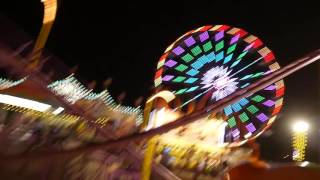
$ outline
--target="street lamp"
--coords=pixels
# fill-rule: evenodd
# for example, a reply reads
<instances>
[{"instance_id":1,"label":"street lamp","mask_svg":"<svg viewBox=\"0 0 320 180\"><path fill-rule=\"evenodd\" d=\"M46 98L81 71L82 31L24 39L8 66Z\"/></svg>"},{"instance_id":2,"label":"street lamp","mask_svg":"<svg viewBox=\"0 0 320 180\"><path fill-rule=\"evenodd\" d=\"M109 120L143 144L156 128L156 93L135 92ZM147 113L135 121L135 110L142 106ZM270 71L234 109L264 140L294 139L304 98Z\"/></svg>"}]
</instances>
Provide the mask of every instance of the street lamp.
<instances>
[{"instance_id":1,"label":"street lamp","mask_svg":"<svg viewBox=\"0 0 320 180\"><path fill-rule=\"evenodd\" d=\"M307 144L307 137L309 128L309 124L307 122L303 121L298 121L293 124L292 131L293 132L292 135L293 142L292 143L293 149L293 153L292 157L294 161L303 161L305 157L305 151Z\"/></svg>"}]
</instances>

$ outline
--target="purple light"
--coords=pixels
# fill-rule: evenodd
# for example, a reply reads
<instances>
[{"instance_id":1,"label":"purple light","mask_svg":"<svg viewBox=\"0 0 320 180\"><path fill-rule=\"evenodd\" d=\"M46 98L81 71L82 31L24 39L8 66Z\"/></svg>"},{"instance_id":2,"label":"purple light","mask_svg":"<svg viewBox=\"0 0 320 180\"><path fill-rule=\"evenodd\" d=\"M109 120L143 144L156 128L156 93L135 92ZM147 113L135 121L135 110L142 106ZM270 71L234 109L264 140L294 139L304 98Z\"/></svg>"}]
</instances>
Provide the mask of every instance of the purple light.
<instances>
[{"instance_id":1,"label":"purple light","mask_svg":"<svg viewBox=\"0 0 320 180\"><path fill-rule=\"evenodd\" d=\"M271 85L266 88L264 89L267 90L271 91L275 89L277 87L275 85Z\"/></svg>"},{"instance_id":2,"label":"purple light","mask_svg":"<svg viewBox=\"0 0 320 180\"><path fill-rule=\"evenodd\" d=\"M239 136L240 135L240 131L237 129L236 129L232 131L232 136L235 138Z\"/></svg>"},{"instance_id":3,"label":"purple light","mask_svg":"<svg viewBox=\"0 0 320 180\"><path fill-rule=\"evenodd\" d=\"M240 36L240 34L238 34L232 38L230 42L230 45L238 41L238 40Z\"/></svg>"},{"instance_id":4,"label":"purple light","mask_svg":"<svg viewBox=\"0 0 320 180\"><path fill-rule=\"evenodd\" d=\"M222 39L224 35L224 31L221 31L215 35L215 41L217 41L221 39L221 37Z\"/></svg>"},{"instance_id":5,"label":"purple light","mask_svg":"<svg viewBox=\"0 0 320 180\"><path fill-rule=\"evenodd\" d=\"M185 50L179 46L177 46L174 50L173 48L173 52L177 55L178 55L182 54Z\"/></svg>"},{"instance_id":6,"label":"purple light","mask_svg":"<svg viewBox=\"0 0 320 180\"><path fill-rule=\"evenodd\" d=\"M263 113L260 113L260 114L256 116L261 122L266 122L264 121L268 120L268 117Z\"/></svg>"},{"instance_id":7,"label":"purple light","mask_svg":"<svg viewBox=\"0 0 320 180\"><path fill-rule=\"evenodd\" d=\"M256 130L255 126L251 123L247 124L249 125L246 125L247 130L252 133L255 131L256 131Z\"/></svg>"},{"instance_id":8,"label":"purple light","mask_svg":"<svg viewBox=\"0 0 320 180\"><path fill-rule=\"evenodd\" d=\"M269 74L273 72L272 70L269 70L263 73L263 75L265 75Z\"/></svg>"},{"instance_id":9,"label":"purple light","mask_svg":"<svg viewBox=\"0 0 320 180\"><path fill-rule=\"evenodd\" d=\"M275 104L274 101L270 100L268 100L264 102L263 105L270 107L274 105Z\"/></svg>"},{"instance_id":10,"label":"purple light","mask_svg":"<svg viewBox=\"0 0 320 180\"><path fill-rule=\"evenodd\" d=\"M246 47L243 51L247 51L248 50L252 47L253 47L254 43L252 43L247 46Z\"/></svg>"},{"instance_id":11,"label":"purple light","mask_svg":"<svg viewBox=\"0 0 320 180\"><path fill-rule=\"evenodd\" d=\"M185 44L189 47L196 43L196 42L192 36L190 36L190 37L184 40Z\"/></svg>"},{"instance_id":12,"label":"purple light","mask_svg":"<svg viewBox=\"0 0 320 180\"><path fill-rule=\"evenodd\" d=\"M209 35L207 31L203 32L203 33L199 35L200 39L201 43L202 42L208 39L209 37Z\"/></svg>"},{"instance_id":13,"label":"purple light","mask_svg":"<svg viewBox=\"0 0 320 180\"><path fill-rule=\"evenodd\" d=\"M166 75L161 79L164 81L169 81L175 76L171 75Z\"/></svg>"},{"instance_id":14,"label":"purple light","mask_svg":"<svg viewBox=\"0 0 320 180\"><path fill-rule=\"evenodd\" d=\"M169 59L165 64L166 66L171 67L172 67L177 64L177 62L173 60Z\"/></svg>"}]
</instances>

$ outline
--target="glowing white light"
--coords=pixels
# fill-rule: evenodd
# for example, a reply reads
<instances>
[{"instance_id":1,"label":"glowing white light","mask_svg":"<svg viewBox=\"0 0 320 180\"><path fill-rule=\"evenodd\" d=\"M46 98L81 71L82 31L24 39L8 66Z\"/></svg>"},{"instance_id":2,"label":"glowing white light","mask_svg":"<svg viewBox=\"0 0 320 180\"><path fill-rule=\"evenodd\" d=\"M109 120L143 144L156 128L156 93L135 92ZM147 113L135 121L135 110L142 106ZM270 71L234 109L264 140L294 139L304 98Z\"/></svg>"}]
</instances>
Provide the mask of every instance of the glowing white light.
<instances>
[{"instance_id":1,"label":"glowing white light","mask_svg":"<svg viewBox=\"0 0 320 180\"><path fill-rule=\"evenodd\" d=\"M309 128L309 124L303 121L300 121L296 122L293 126L293 131L296 132L302 132L300 133L304 132L307 132Z\"/></svg>"},{"instance_id":2,"label":"glowing white light","mask_svg":"<svg viewBox=\"0 0 320 180\"><path fill-rule=\"evenodd\" d=\"M307 161L305 161L301 163L300 165L301 167L305 167L310 164L309 163L308 161Z\"/></svg>"},{"instance_id":3,"label":"glowing white light","mask_svg":"<svg viewBox=\"0 0 320 180\"><path fill-rule=\"evenodd\" d=\"M51 105L46 104L31 100L17 97L9 95L1 94L0 95L0 103L12 105L17 106L34 110L42 112L47 111L50 107L51 109Z\"/></svg>"},{"instance_id":4,"label":"glowing white light","mask_svg":"<svg viewBox=\"0 0 320 180\"><path fill-rule=\"evenodd\" d=\"M0 88L1 90L4 89L12 87L22 83L23 82L28 78L26 77L19 80L15 81L14 81L6 79L4 79L0 78Z\"/></svg>"},{"instance_id":5,"label":"glowing white light","mask_svg":"<svg viewBox=\"0 0 320 180\"><path fill-rule=\"evenodd\" d=\"M205 85L201 88L209 89L210 88L214 88L214 92L212 94L212 99L220 100L227 96L236 91L238 82L237 83L237 78L232 78L229 76L231 72L231 69L229 72L227 67L225 68L222 66L216 66L218 67L214 67L206 72L201 80L202 80L201 84Z\"/></svg>"},{"instance_id":6,"label":"glowing white light","mask_svg":"<svg viewBox=\"0 0 320 180\"><path fill-rule=\"evenodd\" d=\"M223 122L222 126L225 128L228 124L227 122Z\"/></svg>"},{"instance_id":7,"label":"glowing white light","mask_svg":"<svg viewBox=\"0 0 320 180\"><path fill-rule=\"evenodd\" d=\"M159 110L155 110L150 113L150 117L149 122L146 128L146 130L147 130L158 127L162 126L164 124L171 122L175 120L179 117L179 114L170 110L170 109L163 108Z\"/></svg>"},{"instance_id":8,"label":"glowing white light","mask_svg":"<svg viewBox=\"0 0 320 180\"><path fill-rule=\"evenodd\" d=\"M220 126L218 130L219 130L219 134L218 137L219 141L219 145L222 146L225 144L224 141L225 133L225 129L228 124L227 122L223 122Z\"/></svg>"},{"instance_id":9,"label":"glowing white light","mask_svg":"<svg viewBox=\"0 0 320 180\"><path fill-rule=\"evenodd\" d=\"M63 107L60 107L58 108L51 113L55 115L62 113L61 112L65 109Z\"/></svg>"},{"instance_id":10,"label":"glowing white light","mask_svg":"<svg viewBox=\"0 0 320 180\"><path fill-rule=\"evenodd\" d=\"M253 133L249 132L243 136L247 139L253 135L251 134Z\"/></svg>"},{"instance_id":11,"label":"glowing white light","mask_svg":"<svg viewBox=\"0 0 320 180\"><path fill-rule=\"evenodd\" d=\"M49 88L54 92L59 95L64 97L66 101L67 101L73 104L74 103L78 100L83 98L88 95L91 91L92 90L88 90L79 82L71 75L65 79L60 81L57 81L49 85L48 88Z\"/></svg>"}]
</instances>

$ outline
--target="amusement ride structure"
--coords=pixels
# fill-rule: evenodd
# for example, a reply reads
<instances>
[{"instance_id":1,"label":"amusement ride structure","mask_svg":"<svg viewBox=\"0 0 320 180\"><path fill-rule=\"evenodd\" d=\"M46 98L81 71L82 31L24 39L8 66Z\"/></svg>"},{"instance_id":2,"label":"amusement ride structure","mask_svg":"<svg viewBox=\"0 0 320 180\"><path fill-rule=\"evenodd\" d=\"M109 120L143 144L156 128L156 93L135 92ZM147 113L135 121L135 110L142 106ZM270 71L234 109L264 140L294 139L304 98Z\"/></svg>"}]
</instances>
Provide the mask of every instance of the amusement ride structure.
<instances>
[{"instance_id":1,"label":"amusement ride structure","mask_svg":"<svg viewBox=\"0 0 320 180\"><path fill-rule=\"evenodd\" d=\"M124 106L116 102L106 89L98 93L80 82L72 72L57 76L52 72L60 70L47 68L48 61L44 58L43 49L56 15L57 7L57 0L43 0L44 14L42 29L31 51L27 53L22 53L28 49L24 46L14 51L5 44L1 44L0 55L0 66L5 76L0 79L0 101L1 105L0 118L0 171L3 177L31 179L43 178L48 179L178 179L234 179L232 169L244 162L256 163L261 168L269 168L268 164L261 162L256 154L258 150L254 148L254 140L273 124L283 104L284 88L283 78L320 58L319 50L312 53L283 68L279 66L272 51L257 37L239 28L222 25L209 25L187 32L166 48L157 65L154 81L154 93L146 101L143 110L141 106L134 107ZM247 170L241 170L244 174Z\"/></svg>"}]
</instances>

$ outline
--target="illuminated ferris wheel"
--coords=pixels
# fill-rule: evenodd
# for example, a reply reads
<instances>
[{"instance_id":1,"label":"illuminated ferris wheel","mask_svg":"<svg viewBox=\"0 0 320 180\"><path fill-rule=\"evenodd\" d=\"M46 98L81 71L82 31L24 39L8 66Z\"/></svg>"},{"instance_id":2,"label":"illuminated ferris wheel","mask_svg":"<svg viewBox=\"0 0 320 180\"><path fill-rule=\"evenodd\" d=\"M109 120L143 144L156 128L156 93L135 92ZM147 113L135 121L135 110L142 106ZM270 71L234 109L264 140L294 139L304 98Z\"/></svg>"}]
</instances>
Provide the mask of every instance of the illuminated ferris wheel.
<instances>
[{"instance_id":1,"label":"illuminated ferris wheel","mask_svg":"<svg viewBox=\"0 0 320 180\"><path fill-rule=\"evenodd\" d=\"M223 99L229 95L248 86L263 77L280 68L271 50L266 47L260 39L239 28L232 27L225 25L217 25L215 26L204 26L186 33L180 37L168 47L160 59L157 66L154 82L157 89L168 90L175 94L178 98L179 103L172 103L172 108L176 111L187 111L192 103L197 109L214 103ZM223 141L232 146L240 145L248 139L255 138L271 125L282 106L284 91L284 82L281 80L250 96L242 99L238 102L224 108L224 110L216 115L226 123L224 137Z\"/></svg>"}]
</instances>

